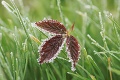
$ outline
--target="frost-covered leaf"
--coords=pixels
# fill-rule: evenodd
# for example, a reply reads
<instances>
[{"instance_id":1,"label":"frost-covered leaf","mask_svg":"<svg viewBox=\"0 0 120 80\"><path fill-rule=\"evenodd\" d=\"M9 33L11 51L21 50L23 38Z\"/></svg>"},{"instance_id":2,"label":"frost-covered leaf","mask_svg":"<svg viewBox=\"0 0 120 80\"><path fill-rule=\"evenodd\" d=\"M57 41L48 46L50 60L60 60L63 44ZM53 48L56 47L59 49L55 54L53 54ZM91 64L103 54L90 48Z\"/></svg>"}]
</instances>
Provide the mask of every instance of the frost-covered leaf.
<instances>
[{"instance_id":1,"label":"frost-covered leaf","mask_svg":"<svg viewBox=\"0 0 120 80\"><path fill-rule=\"evenodd\" d=\"M65 41L66 41L66 50L68 54L68 56L72 64L72 69L74 72L76 64L78 61L80 52L80 48L78 42L75 37L71 36L70 33L73 30L74 24L72 26L70 30L71 31L67 31L63 24L59 22L56 20L43 20L38 22L37 23L36 21L35 26L37 26L38 29L45 33L46 32L47 32L54 35L55 36L51 38L48 40L44 41L39 50L40 56L38 60L41 64L46 62L50 62L54 60L62 48Z\"/></svg>"},{"instance_id":2,"label":"frost-covered leaf","mask_svg":"<svg viewBox=\"0 0 120 80\"><path fill-rule=\"evenodd\" d=\"M72 63L72 69L74 72L76 63L78 61L80 52L80 48L78 42L75 37L74 37L70 35L70 36L67 37L66 44L68 55L69 58Z\"/></svg>"},{"instance_id":3,"label":"frost-covered leaf","mask_svg":"<svg viewBox=\"0 0 120 80\"><path fill-rule=\"evenodd\" d=\"M54 60L58 54L58 52L59 54L61 49L62 49L65 39L65 37L64 39L62 35L57 35L53 37L48 40L47 40L44 42L43 43L40 47L39 51L40 55L40 58L38 59L39 63L50 62Z\"/></svg>"},{"instance_id":4,"label":"frost-covered leaf","mask_svg":"<svg viewBox=\"0 0 120 80\"><path fill-rule=\"evenodd\" d=\"M63 24L59 22L56 20L43 20L35 23L38 27L38 29L42 31L46 31L50 33L57 34L66 34L66 29Z\"/></svg>"}]
</instances>

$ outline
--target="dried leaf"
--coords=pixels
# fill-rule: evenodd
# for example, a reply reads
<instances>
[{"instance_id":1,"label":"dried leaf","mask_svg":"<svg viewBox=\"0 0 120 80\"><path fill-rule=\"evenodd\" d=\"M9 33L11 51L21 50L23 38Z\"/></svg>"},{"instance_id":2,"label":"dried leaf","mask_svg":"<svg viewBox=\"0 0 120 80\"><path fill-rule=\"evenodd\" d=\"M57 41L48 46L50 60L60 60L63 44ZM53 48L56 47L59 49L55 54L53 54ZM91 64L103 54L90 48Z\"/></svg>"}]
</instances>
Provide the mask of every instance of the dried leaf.
<instances>
[{"instance_id":1,"label":"dried leaf","mask_svg":"<svg viewBox=\"0 0 120 80\"><path fill-rule=\"evenodd\" d=\"M62 23L61 23L56 20L45 20L41 21L34 23L37 25L40 30L42 30L42 29L50 33L57 34L66 34L66 29Z\"/></svg>"},{"instance_id":2,"label":"dried leaf","mask_svg":"<svg viewBox=\"0 0 120 80\"><path fill-rule=\"evenodd\" d=\"M62 48L64 43L65 38L62 37L62 35L57 35L44 42L42 46L40 48L42 49L39 50L40 56L39 60L38 58L39 63L50 62L54 60Z\"/></svg>"},{"instance_id":3,"label":"dried leaf","mask_svg":"<svg viewBox=\"0 0 120 80\"><path fill-rule=\"evenodd\" d=\"M75 70L76 62L78 61L80 52L80 48L78 42L75 37L74 37L70 35L70 36L67 37L66 44L68 55L69 58L72 63L72 70L74 71Z\"/></svg>"}]
</instances>

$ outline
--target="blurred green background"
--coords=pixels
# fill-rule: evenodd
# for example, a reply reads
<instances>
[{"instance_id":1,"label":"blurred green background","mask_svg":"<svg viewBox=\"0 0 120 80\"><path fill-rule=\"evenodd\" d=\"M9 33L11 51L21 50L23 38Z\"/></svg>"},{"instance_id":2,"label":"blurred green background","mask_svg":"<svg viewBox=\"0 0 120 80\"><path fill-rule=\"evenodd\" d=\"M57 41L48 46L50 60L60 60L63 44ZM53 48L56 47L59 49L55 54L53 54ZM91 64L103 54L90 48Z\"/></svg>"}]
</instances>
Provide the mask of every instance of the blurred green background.
<instances>
[{"instance_id":1,"label":"blurred green background","mask_svg":"<svg viewBox=\"0 0 120 80\"><path fill-rule=\"evenodd\" d=\"M120 23L120 0L3 0L5 1L0 0L0 80L119 80L120 78ZM41 44L43 39L45 39L50 36L44 34L30 24L39 21L44 19L44 18L57 20L63 23L67 29L70 29L71 25L75 22L75 26L73 31L71 34L76 37L78 41L81 46L81 55L78 63L76 67L76 71L74 72L71 71L71 65L69 61L68 60L67 55L65 50L65 46L64 48L59 55L59 57L55 59L53 63L49 63L40 65L37 63L37 59L39 56L38 50L38 46ZM37 43L36 39L38 39L41 43ZM30 35L34 36L35 38L31 37Z\"/></svg>"}]
</instances>

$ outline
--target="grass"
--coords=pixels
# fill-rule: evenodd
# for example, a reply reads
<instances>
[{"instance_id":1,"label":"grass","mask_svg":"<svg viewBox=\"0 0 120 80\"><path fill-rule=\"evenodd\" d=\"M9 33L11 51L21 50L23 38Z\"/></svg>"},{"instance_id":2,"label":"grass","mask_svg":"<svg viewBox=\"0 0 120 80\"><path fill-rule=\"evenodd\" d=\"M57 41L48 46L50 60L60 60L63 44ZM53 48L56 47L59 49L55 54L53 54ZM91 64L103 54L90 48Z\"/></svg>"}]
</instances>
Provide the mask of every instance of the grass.
<instances>
[{"instance_id":1,"label":"grass","mask_svg":"<svg viewBox=\"0 0 120 80\"><path fill-rule=\"evenodd\" d=\"M119 80L120 78L120 42L120 5L120 1L118 0L73 0L33 0L16 0L7 0L3 1L0 1L1 2L0 7L0 80ZM38 46L42 43L42 39L44 39L48 37L48 35L41 32L37 29L32 26L31 23L44 19L45 18L49 18L57 20L63 23L68 30L71 27L72 23L76 22L75 23L74 31L72 33L77 39L79 42L81 46L81 55L78 63L76 67L76 71L75 72L71 71L71 65L68 61L68 59L66 55L65 49L65 47L59 55L60 56L55 59L53 63L49 63L40 65L37 63L37 59L39 56L38 50Z\"/></svg>"}]
</instances>

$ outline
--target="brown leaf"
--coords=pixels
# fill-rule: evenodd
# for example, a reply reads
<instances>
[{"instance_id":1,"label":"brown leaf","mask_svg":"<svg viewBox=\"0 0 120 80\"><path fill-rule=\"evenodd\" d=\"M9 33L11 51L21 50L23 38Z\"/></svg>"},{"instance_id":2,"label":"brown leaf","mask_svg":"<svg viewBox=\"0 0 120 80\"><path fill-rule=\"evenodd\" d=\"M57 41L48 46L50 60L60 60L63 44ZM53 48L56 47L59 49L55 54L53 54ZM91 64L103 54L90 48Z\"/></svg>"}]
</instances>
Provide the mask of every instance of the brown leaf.
<instances>
[{"instance_id":1,"label":"brown leaf","mask_svg":"<svg viewBox=\"0 0 120 80\"><path fill-rule=\"evenodd\" d=\"M74 37L70 35L70 36L67 37L66 44L68 55L69 58L72 63L72 69L74 72L76 64L79 58L80 50L80 48L78 42L75 37Z\"/></svg>"},{"instance_id":2,"label":"brown leaf","mask_svg":"<svg viewBox=\"0 0 120 80\"><path fill-rule=\"evenodd\" d=\"M55 34L66 34L66 29L62 23L61 23L56 20L44 20L34 23L37 25L40 30L42 30L42 29L48 32Z\"/></svg>"},{"instance_id":3,"label":"brown leaf","mask_svg":"<svg viewBox=\"0 0 120 80\"><path fill-rule=\"evenodd\" d=\"M39 63L50 62L54 60L58 54L58 52L59 54L61 49L62 49L65 38L62 37L62 35L57 35L44 42L42 46L40 48L39 52L40 54Z\"/></svg>"}]
</instances>

